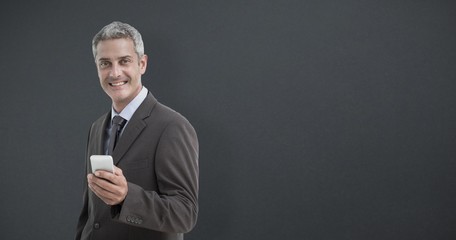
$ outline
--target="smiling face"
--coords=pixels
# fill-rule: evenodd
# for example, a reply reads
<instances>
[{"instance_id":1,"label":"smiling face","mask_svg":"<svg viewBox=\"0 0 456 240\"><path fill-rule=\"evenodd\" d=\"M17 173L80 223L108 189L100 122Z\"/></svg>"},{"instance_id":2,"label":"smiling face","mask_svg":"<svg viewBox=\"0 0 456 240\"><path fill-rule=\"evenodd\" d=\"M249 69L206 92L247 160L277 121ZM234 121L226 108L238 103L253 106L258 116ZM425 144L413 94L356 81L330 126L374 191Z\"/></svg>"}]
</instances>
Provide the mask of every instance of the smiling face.
<instances>
[{"instance_id":1,"label":"smiling face","mask_svg":"<svg viewBox=\"0 0 456 240\"><path fill-rule=\"evenodd\" d=\"M142 89L141 76L145 73L147 65L147 56L145 55L139 58L135 50L133 40L121 38L122 39L116 39L100 41L97 46L97 55L95 59L99 78L101 86L106 93L112 100L114 109L118 112L122 111L128 103L134 99Z\"/></svg>"}]
</instances>

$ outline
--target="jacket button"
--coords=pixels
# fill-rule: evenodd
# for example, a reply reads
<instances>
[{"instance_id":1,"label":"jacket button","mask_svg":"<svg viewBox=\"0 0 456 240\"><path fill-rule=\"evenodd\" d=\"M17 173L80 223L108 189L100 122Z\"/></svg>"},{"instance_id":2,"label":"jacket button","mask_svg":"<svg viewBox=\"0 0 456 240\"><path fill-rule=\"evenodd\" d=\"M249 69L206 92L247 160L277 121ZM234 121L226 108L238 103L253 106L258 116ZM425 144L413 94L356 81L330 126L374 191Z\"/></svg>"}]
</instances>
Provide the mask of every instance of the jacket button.
<instances>
[{"instance_id":1,"label":"jacket button","mask_svg":"<svg viewBox=\"0 0 456 240\"><path fill-rule=\"evenodd\" d=\"M100 224L98 223L94 223L94 227L95 229L99 229L100 228Z\"/></svg>"}]
</instances>

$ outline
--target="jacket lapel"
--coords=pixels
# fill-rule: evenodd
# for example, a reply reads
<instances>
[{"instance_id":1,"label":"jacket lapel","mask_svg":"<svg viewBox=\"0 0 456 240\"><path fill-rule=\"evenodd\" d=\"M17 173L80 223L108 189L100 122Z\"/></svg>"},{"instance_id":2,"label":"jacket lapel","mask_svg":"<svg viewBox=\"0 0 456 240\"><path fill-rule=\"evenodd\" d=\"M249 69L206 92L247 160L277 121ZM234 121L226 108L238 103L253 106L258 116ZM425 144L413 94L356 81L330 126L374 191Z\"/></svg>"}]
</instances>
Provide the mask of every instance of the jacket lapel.
<instances>
[{"instance_id":1,"label":"jacket lapel","mask_svg":"<svg viewBox=\"0 0 456 240\"><path fill-rule=\"evenodd\" d=\"M144 119L150 116L151 112L157 101L149 91L147 96L143 102L135 112L125 128L112 154L113 159L116 166L128 150L138 137L143 130L147 125Z\"/></svg>"},{"instance_id":2,"label":"jacket lapel","mask_svg":"<svg viewBox=\"0 0 456 240\"><path fill-rule=\"evenodd\" d=\"M104 149L104 144L106 140L106 129L110 120L110 113L106 113L104 116L100 117L100 119L96 122L94 127L92 128L93 130L92 134L91 139L93 139L93 143L88 145L93 147L91 151L94 154L98 154L102 155L105 154Z\"/></svg>"}]
</instances>

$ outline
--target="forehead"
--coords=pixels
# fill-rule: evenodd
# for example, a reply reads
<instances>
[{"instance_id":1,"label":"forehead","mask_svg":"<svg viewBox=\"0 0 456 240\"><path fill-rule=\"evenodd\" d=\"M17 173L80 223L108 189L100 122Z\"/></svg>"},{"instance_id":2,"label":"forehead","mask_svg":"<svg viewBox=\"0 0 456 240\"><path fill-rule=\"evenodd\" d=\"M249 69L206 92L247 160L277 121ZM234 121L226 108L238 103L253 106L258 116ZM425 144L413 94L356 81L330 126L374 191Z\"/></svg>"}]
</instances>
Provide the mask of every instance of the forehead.
<instances>
[{"instance_id":1,"label":"forehead","mask_svg":"<svg viewBox=\"0 0 456 240\"><path fill-rule=\"evenodd\" d=\"M97 46L97 59L104 58L111 59L115 59L120 57L129 56L135 56L136 54L133 41L130 39L125 39L121 38L123 39L112 39L108 40L100 41Z\"/></svg>"}]
</instances>

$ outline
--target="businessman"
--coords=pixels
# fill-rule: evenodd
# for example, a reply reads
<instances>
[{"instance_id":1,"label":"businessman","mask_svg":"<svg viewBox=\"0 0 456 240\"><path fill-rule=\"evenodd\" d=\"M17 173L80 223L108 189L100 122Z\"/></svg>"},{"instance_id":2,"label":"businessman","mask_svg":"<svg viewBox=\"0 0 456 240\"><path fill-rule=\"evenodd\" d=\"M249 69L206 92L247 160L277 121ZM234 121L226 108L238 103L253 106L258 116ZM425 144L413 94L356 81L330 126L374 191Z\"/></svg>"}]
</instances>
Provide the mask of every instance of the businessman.
<instances>
[{"instance_id":1,"label":"businessman","mask_svg":"<svg viewBox=\"0 0 456 240\"><path fill-rule=\"evenodd\" d=\"M191 124L180 114L158 102L142 83L141 78L147 67L147 57L144 53L144 46L140 33L130 25L119 22L113 22L100 30L93 38L92 48L101 87L112 100L112 108L92 124L89 132L86 157L86 170L87 176L84 180L83 205L80 215L75 239L80 240L150 239L161 240L172 240L183 239L183 233L189 232L195 226L198 213L198 154L199 148L196 133ZM103 171L92 171L89 159L91 155L111 155L114 161L114 173Z\"/></svg>"}]
</instances>

